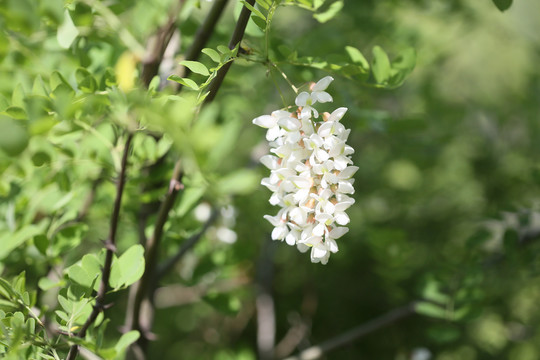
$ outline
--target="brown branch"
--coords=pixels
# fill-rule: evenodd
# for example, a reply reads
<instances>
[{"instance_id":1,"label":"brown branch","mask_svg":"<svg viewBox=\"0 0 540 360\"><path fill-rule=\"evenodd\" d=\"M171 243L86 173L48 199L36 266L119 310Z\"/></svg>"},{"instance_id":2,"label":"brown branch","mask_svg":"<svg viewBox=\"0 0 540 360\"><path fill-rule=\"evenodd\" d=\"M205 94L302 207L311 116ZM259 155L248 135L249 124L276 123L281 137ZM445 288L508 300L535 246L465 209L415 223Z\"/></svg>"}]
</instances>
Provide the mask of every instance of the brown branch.
<instances>
[{"instance_id":1,"label":"brown branch","mask_svg":"<svg viewBox=\"0 0 540 360\"><path fill-rule=\"evenodd\" d=\"M180 0L178 2L171 12L166 23L158 29L156 33L148 42L148 49L144 59L143 60L143 67L141 76L141 80L145 87L148 87L153 77L157 75L165 52L171 38L175 30L175 25L178 14L186 0Z\"/></svg>"},{"instance_id":2,"label":"brown branch","mask_svg":"<svg viewBox=\"0 0 540 360\"><path fill-rule=\"evenodd\" d=\"M193 235L183 242L177 253L162 264L158 268L156 275L154 284L158 284L159 280L169 272L183 257L200 239L206 232L211 225L215 222L218 217L218 210L213 210L211 215L209 219L204 224L202 229L197 233Z\"/></svg>"},{"instance_id":3,"label":"brown branch","mask_svg":"<svg viewBox=\"0 0 540 360\"><path fill-rule=\"evenodd\" d=\"M121 163L121 167L116 189L116 195L111 216L109 234L105 243L106 253L105 261L102 271L102 278L92 311L90 315L79 331L76 336L83 339L88 329L95 321L100 313L105 309L105 305L104 301L108 286L111 271L113 256L116 249L116 236L123 192L124 191L127 163L131 142L133 138L133 134L129 133L127 138L122 157ZM72 345L67 356L66 360L72 360L76 359L79 349L79 345Z\"/></svg>"},{"instance_id":4,"label":"brown branch","mask_svg":"<svg viewBox=\"0 0 540 360\"><path fill-rule=\"evenodd\" d=\"M319 345L313 346L300 352L297 356L290 357L284 360L313 360L318 359L327 353L341 347L353 342L364 336L394 323L405 318L415 314L416 303L413 302L405 306L393 310L379 317L335 337L325 341Z\"/></svg>"},{"instance_id":5,"label":"brown branch","mask_svg":"<svg viewBox=\"0 0 540 360\"><path fill-rule=\"evenodd\" d=\"M215 0L213 5L202 25L198 29L193 42L185 55L185 60L195 61L199 58L201 51L206 45L210 37L214 30L217 23L227 4L228 0ZM185 67L181 76L185 77L189 76L190 72L188 68ZM178 83L175 83L176 92L181 91L182 85Z\"/></svg>"},{"instance_id":6,"label":"brown branch","mask_svg":"<svg viewBox=\"0 0 540 360\"><path fill-rule=\"evenodd\" d=\"M245 29L249 20L251 14L251 10L244 6L241 11L235 29L228 45L229 49L233 49L239 44L242 39L244 35ZM225 64L218 72L216 76L209 86L209 93L205 100L205 103L210 103L215 97L224 79L232 64L232 61ZM256 0L246 0L247 3L253 6L255 1Z\"/></svg>"},{"instance_id":7,"label":"brown branch","mask_svg":"<svg viewBox=\"0 0 540 360\"><path fill-rule=\"evenodd\" d=\"M128 309L128 313L126 319L126 328L132 330L144 330L140 339L145 338L145 331L149 331L149 329L141 329L140 314L143 301L148 295L149 290L154 280L158 259L158 252L163 233L163 228L168 218L169 213L174 204L176 198L179 192L183 187L181 181L183 174L181 170L181 165L179 160L175 166L167 194L160 207L156 221L153 234L148 240L146 245L145 262L145 271L142 277L136 285L133 300Z\"/></svg>"}]
</instances>

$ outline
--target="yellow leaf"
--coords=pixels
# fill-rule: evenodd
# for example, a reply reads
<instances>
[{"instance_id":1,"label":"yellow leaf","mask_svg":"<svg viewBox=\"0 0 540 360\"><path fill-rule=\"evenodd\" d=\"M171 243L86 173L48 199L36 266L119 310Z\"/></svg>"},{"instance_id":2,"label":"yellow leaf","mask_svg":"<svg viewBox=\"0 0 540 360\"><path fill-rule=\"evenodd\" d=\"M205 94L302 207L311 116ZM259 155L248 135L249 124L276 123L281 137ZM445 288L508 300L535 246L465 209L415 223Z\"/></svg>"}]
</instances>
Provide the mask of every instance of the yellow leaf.
<instances>
[{"instance_id":1,"label":"yellow leaf","mask_svg":"<svg viewBox=\"0 0 540 360\"><path fill-rule=\"evenodd\" d=\"M118 61L115 66L115 73L119 88L125 92L127 92L133 88L135 84L135 72L138 60L136 56L129 52L124 52L120 57Z\"/></svg>"}]
</instances>

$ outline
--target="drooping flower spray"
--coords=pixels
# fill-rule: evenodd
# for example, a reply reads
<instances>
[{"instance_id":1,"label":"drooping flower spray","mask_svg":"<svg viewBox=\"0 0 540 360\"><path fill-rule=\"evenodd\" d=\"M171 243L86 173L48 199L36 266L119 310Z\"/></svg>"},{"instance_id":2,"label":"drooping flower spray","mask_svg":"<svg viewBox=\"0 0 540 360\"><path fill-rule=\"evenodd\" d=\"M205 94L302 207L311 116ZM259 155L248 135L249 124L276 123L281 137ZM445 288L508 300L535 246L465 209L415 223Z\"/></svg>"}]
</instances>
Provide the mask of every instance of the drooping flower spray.
<instances>
[{"instance_id":1,"label":"drooping flower spray","mask_svg":"<svg viewBox=\"0 0 540 360\"><path fill-rule=\"evenodd\" d=\"M275 216L265 215L265 217L274 227L271 235L273 240L285 240L288 245L296 245L301 252L311 249L311 262L326 264L331 253L339 251L336 240L348 232L347 224L351 221L345 211L355 202L349 195L354 193L353 176L359 168L353 165L350 156L355 150L346 143L350 131L340 121L348 110L342 106L331 113L324 113L320 120L318 111L313 107L317 103L333 102L332 96L325 91L334 78L328 76L311 86L310 92L301 92L296 99L297 111L292 113L282 110L276 110L270 115L259 116L253 120L254 124L267 129L266 138L269 142L271 154L263 156L260 160L271 171L269 176L260 182L273 192L269 200L270 204L282 207Z\"/></svg>"}]
</instances>

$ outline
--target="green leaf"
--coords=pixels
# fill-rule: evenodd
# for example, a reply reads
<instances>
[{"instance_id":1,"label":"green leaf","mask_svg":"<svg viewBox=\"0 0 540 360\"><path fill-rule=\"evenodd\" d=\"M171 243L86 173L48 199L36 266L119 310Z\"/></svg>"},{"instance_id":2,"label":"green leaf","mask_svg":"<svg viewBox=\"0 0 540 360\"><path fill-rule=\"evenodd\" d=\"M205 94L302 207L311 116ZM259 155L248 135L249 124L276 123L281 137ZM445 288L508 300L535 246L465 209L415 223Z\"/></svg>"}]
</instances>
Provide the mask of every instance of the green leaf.
<instances>
[{"instance_id":1,"label":"green leaf","mask_svg":"<svg viewBox=\"0 0 540 360\"><path fill-rule=\"evenodd\" d=\"M23 87L22 84L18 84L13 91L11 101L11 105L14 106L19 107L23 107L24 105L25 92Z\"/></svg>"},{"instance_id":2,"label":"green leaf","mask_svg":"<svg viewBox=\"0 0 540 360\"><path fill-rule=\"evenodd\" d=\"M0 299L0 310L3 311L8 312L12 312L18 309L19 307L18 305L10 301L2 299Z\"/></svg>"},{"instance_id":3,"label":"green leaf","mask_svg":"<svg viewBox=\"0 0 540 360\"><path fill-rule=\"evenodd\" d=\"M215 50L210 48L205 48L200 51L210 57L212 60L213 61L217 63L220 63L220 57L219 53Z\"/></svg>"},{"instance_id":4,"label":"green leaf","mask_svg":"<svg viewBox=\"0 0 540 360\"><path fill-rule=\"evenodd\" d=\"M11 299L16 297L16 293L12 286L9 282L2 278L0 278L0 295L4 296L7 299Z\"/></svg>"},{"instance_id":5,"label":"green leaf","mask_svg":"<svg viewBox=\"0 0 540 360\"><path fill-rule=\"evenodd\" d=\"M256 17L252 16L251 18L257 27L259 27L260 30L264 32L265 30L266 32L266 25L267 25L266 21L258 17Z\"/></svg>"},{"instance_id":6,"label":"green leaf","mask_svg":"<svg viewBox=\"0 0 540 360\"><path fill-rule=\"evenodd\" d=\"M391 67L391 77L388 82L388 86L395 87L402 85L406 79L409 74L414 70L416 63L416 51L412 48L408 48L400 53L400 55L392 62Z\"/></svg>"},{"instance_id":7,"label":"green leaf","mask_svg":"<svg viewBox=\"0 0 540 360\"><path fill-rule=\"evenodd\" d=\"M48 92L43 81L42 77L39 74L34 80L34 81L32 89L32 94L36 95L47 96L48 96Z\"/></svg>"},{"instance_id":8,"label":"green leaf","mask_svg":"<svg viewBox=\"0 0 540 360\"><path fill-rule=\"evenodd\" d=\"M177 75L172 75L168 77L167 80L174 81L190 88L193 90L197 91L199 90L199 86L192 80L187 78L182 78Z\"/></svg>"},{"instance_id":9,"label":"green leaf","mask_svg":"<svg viewBox=\"0 0 540 360\"><path fill-rule=\"evenodd\" d=\"M25 271L22 271L12 282L14 291L15 291L19 294L23 294L26 290L26 279L25 275L26 275Z\"/></svg>"},{"instance_id":10,"label":"green leaf","mask_svg":"<svg viewBox=\"0 0 540 360\"><path fill-rule=\"evenodd\" d=\"M25 111L25 110L20 107L16 106L10 106L5 110L5 114L11 117L12 118L22 120L27 119L27 115Z\"/></svg>"},{"instance_id":11,"label":"green leaf","mask_svg":"<svg viewBox=\"0 0 540 360\"><path fill-rule=\"evenodd\" d=\"M245 1L246 0L241 0L241 3L247 8L256 16L260 18L265 21L266 21L266 17L258 10L250 4Z\"/></svg>"},{"instance_id":12,"label":"green leaf","mask_svg":"<svg viewBox=\"0 0 540 360\"><path fill-rule=\"evenodd\" d=\"M120 354L124 352L127 348L130 345L139 339L140 335L139 331L133 330L122 335L121 337L114 347L118 354Z\"/></svg>"},{"instance_id":13,"label":"green leaf","mask_svg":"<svg viewBox=\"0 0 540 360\"><path fill-rule=\"evenodd\" d=\"M79 34L78 30L75 26L71 18L68 10L66 9L64 13L64 20L62 24L58 27L57 36L57 40L59 44L62 48L68 49Z\"/></svg>"},{"instance_id":14,"label":"green leaf","mask_svg":"<svg viewBox=\"0 0 540 360\"><path fill-rule=\"evenodd\" d=\"M188 187L183 191L181 199L177 208L176 212L179 217L182 217L194 207L205 193L205 187Z\"/></svg>"},{"instance_id":15,"label":"green leaf","mask_svg":"<svg viewBox=\"0 0 540 360\"><path fill-rule=\"evenodd\" d=\"M89 71L84 68L78 68L75 73L75 77L79 88L82 92L87 93L94 93L97 88L97 82L94 78Z\"/></svg>"},{"instance_id":16,"label":"green leaf","mask_svg":"<svg viewBox=\"0 0 540 360\"><path fill-rule=\"evenodd\" d=\"M324 23L330 20L335 17L338 13L342 9L344 5L343 0L338 0L330 5L330 7L324 12L316 14L313 15L314 18L321 23Z\"/></svg>"},{"instance_id":17,"label":"green leaf","mask_svg":"<svg viewBox=\"0 0 540 360\"><path fill-rule=\"evenodd\" d=\"M432 280L430 280L426 285L423 290L422 295L424 299L428 300L442 304L445 304L449 302L450 298L447 294L442 293L439 288L439 284L436 282Z\"/></svg>"},{"instance_id":18,"label":"green leaf","mask_svg":"<svg viewBox=\"0 0 540 360\"><path fill-rule=\"evenodd\" d=\"M355 64L359 64L363 69L368 70L370 67L368 62L362 53L357 49L351 46L346 46L345 49L351 59Z\"/></svg>"},{"instance_id":19,"label":"green leaf","mask_svg":"<svg viewBox=\"0 0 540 360\"><path fill-rule=\"evenodd\" d=\"M0 111L3 111L10 106L10 103L6 97L0 94Z\"/></svg>"},{"instance_id":20,"label":"green leaf","mask_svg":"<svg viewBox=\"0 0 540 360\"><path fill-rule=\"evenodd\" d=\"M192 72L207 76L209 75L209 72L205 65L199 62L195 61L192 61L184 60L180 62L180 64L190 69Z\"/></svg>"},{"instance_id":21,"label":"green leaf","mask_svg":"<svg viewBox=\"0 0 540 360\"><path fill-rule=\"evenodd\" d=\"M447 319L447 313L446 309L438 305L428 302L419 302L415 307L416 312L419 314L431 317L443 319Z\"/></svg>"},{"instance_id":22,"label":"green leaf","mask_svg":"<svg viewBox=\"0 0 540 360\"><path fill-rule=\"evenodd\" d=\"M270 4L267 1L263 0L256 0L256 3L260 6L266 10L268 10L270 8Z\"/></svg>"},{"instance_id":23,"label":"green leaf","mask_svg":"<svg viewBox=\"0 0 540 360\"><path fill-rule=\"evenodd\" d=\"M98 257L94 254L87 254L81 259L80 263L75 264L69 267L66 271L69 278L73 281L87 288L92 288L97 289L99 284L98 280L102 273L101 269L101 265Z\"/></svg>"},{"instance_id":24,"label":"green leaf","mask_svg":"<svg viewBox=\"0 0 540 360\"><path fill-rule=\"evenodd\" d=\"M0 244L3 244L0 247L0 259L4 259L14 249L21 245L28 240L41 233L42 231L41 227L36 225L27 225L18 231L14 233L4 232L3 236L0 239Z\"/></svg>"},{"instance_id":25,"label":"green leaf","mask_svg":"<svg viewBox=\"0 0 540 360\"><path fill-rule=\"evenodd\" d=\"M322 6L324 4L325 0L314 0L313 2L313 6L314 10L316 10Z\"/></svg>"},{"instance_id":26,"label":"green leaf","mask_svg":"<svg viewBox=\"0 0 540 360\"><path fill-rule=\"evenodd\" d=\"M38 285L41 290L46 291L55 287L62 286L64 282L61 280L55 282L45 276L38 281Z\"/></svg>"},{"instance_id":27,"label":"green leaf","mask_svg":"<svg viewBox=\"0 0 540 360\"><path fill-rule=\"evenodd\" d=\"M379 46L375 46L373 49L373 54L374 58L372 62L372 70L375 80L379 84L384 84L388 79L390 75L391 68L390 63L388 56L384 50Z\"/></svg>"},{"instance_id":28,"label":"green leaf","mask_svg":"<svg viewBox=\"0 0 540 360\"><path fill-rule=\"evenodd\" d=\"M222 53L223 54L231 54L231 50L226 46L222 45L218 45L217 47L218 51Z\"/></svg>"},{"instance_id":29,"label":"green leaf","mask_svg":"<svg viewBox=\"0 0 540 360\"><path fill-rule=\"evenodd\" d=\"M117 259L113 263L111 270L110 285L113 289L118 289L125 286L129 286L139 280L143 273L145 268L144 253L144 248L140 245L133 245Z\"/></svg>"},{"instance_id":30,"label":"green leaf","mask_svg":"<svg viewBox=\"0 0 540 360\"><path fill-rule=\"evenodd\" d=\"M62 84L66 86L72 90L71 86L69 84L61 73L57 71L53 71L50 77L49 82L51 90L54 91L58 86Z\"/></svg>"},{"instance_id":31,"label":"green leaf","mask_svg":"<svg viewBox=\"0 0 540 360\"><path fill-rule=\"evenodd\" d=\"M0 149L10 156L17 156L25 150L29 141L29 135L27 129L18 121L6 117L0 116L0 133ZM0 259L2 258L4 247L3 245L0 249Z\"/></svg>"},{"instance_id":32,"label":"green leaf","mask_svg":"<svg viewBox=\"0 0 540 360\"><path fill-rule=\"evenodd\" d=\"M34 246L38 249L41 254L46 256L47 254L47 247L49 247L49 239L48 237L42 234L41 234L34 236Z\"/></svg>"},{"instance_id":33,"label":"green leaf","mask_svg":"<svg viewBox=\"0 0 540 360\"><path fill-rule=\"evenodd\" d=\"M495 5L500 11L504 11L511 7L513 0L492 0Z\"/></svg>"}]
</instances>

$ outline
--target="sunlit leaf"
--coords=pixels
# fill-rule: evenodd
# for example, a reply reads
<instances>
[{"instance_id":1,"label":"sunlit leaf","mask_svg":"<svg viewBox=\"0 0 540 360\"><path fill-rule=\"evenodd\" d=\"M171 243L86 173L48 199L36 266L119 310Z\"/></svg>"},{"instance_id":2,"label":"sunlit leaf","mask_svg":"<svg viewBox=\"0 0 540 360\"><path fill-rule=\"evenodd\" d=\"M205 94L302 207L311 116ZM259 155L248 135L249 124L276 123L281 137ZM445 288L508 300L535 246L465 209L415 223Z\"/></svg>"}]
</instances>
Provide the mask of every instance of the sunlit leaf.
<instances>
[{"instance_id":1,"label":"sunlit leaf","mask_svg":"<svg viewBox=\"0 0 540 360\"><path fill-rule=\"evenodd\" d=\"M332 3L327 10L321 13L315 14L313 16L315 19L321 23L324 23L332 19L340 12L344 5L344 4L343 0L339 0Z\"/></svg>"},{"instance_id":2,"label":"sunlit leaf","mask_svg":"<svg viewBox=\"0 0 540 360\"><path fill-rule=\"evenodd\" d=\"M220 57L219 53L215 50L210 48L204 48L203 50L202 48L202 53L203 53L210 57L214 62L219 63L220 61Z\"/></svg>"},{"instance_id":3,"label":"sunlit leaf","mask_svg":"<svg viewBox=\"0 0 540 360\"><path fill-rule=\"evenodd\" d=\"M193 90L199 90L199 86L192 80L188 78L183 78L177 75L172 75L168 77L167 80L174 81L188 87L189 88Z\"/></svg>"},{"instance_id":4,"label":"sunlit leaf","mask_svg":"<svg viewBox=\"0 0 540 360\"><path fill-rule=\"evenodd\" d=\"M179 63L184 66L185 66L195 73L207 76L209 75L209 72L206 66L200 62L184 60Z\"/></svg>"},{"instance_id":5,"label":"sunlit leaf","mask_svg":"<svg viewBox=\"0 0 540 360\"><path fill-rule=\"evenodd\" d=\"M68 10L64 10L64 20L62 24L58 27L57 36L57 40L60 46L66 49L70 47L73 42L79 34L79 30L75 26L72 20Z\"/></svg>"},{"instance_id":6,"label":"sunlit leaf","mask_svg":"<svg viewBox=\"0 0 540 360\"><path fill-rule=\"evenodd\" d=\"M373 55L374 57L372 63L372 70L375 80L379 84L383 84L387 81L390 76L390 72L391 68L390 63L388 56L384 50L379 46L375 46L373 49Z\"/></svg>"}]
</instances>

